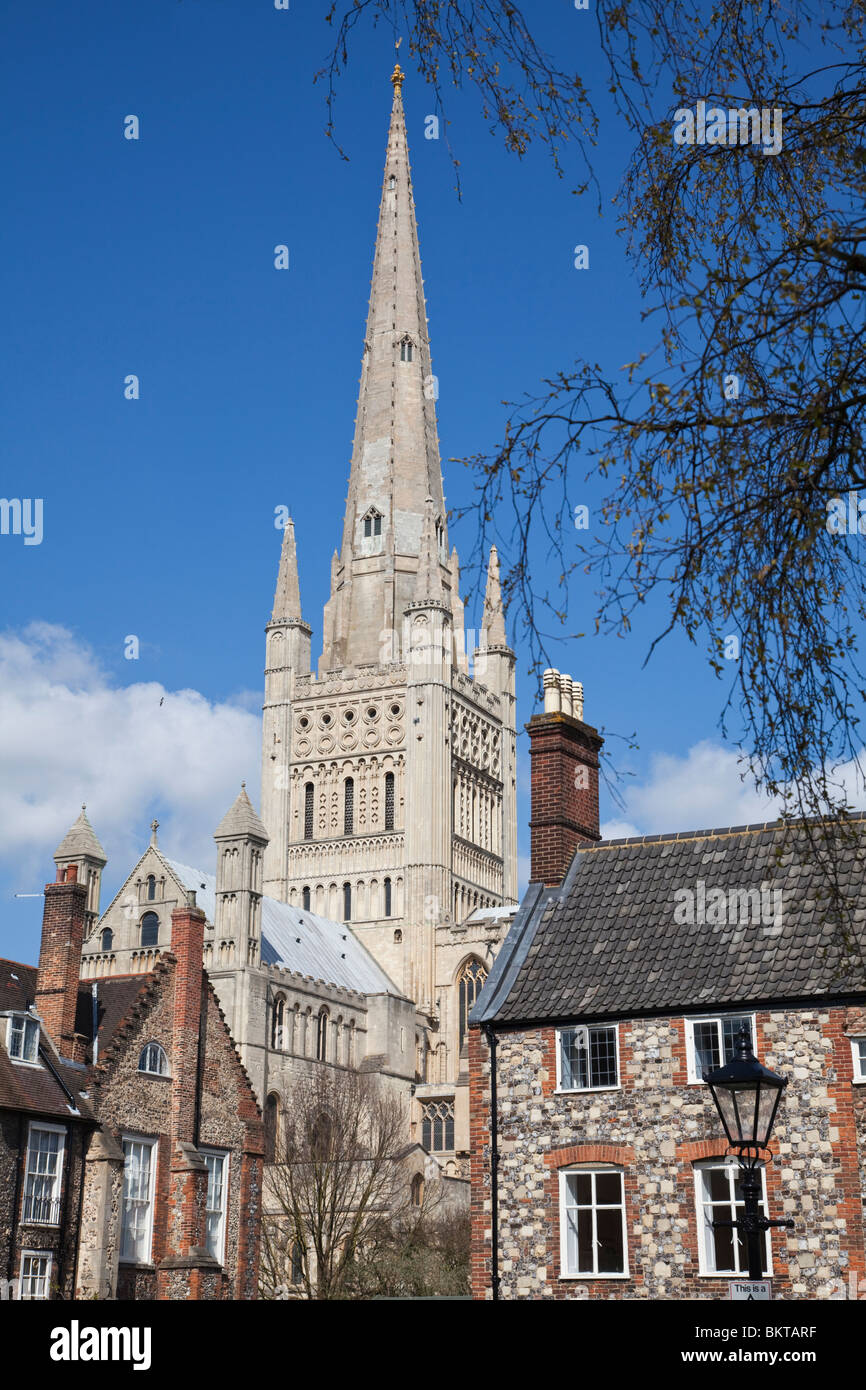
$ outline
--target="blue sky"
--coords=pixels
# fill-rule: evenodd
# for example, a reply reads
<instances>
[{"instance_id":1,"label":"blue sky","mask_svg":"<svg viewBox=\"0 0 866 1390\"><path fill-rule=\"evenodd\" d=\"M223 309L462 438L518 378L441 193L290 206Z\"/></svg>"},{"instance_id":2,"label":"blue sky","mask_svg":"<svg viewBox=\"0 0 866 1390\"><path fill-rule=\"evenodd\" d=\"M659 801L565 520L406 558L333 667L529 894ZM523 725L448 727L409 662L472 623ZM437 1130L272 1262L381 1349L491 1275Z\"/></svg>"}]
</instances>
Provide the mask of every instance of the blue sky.
<instances>
[{"instance_id":1,"label":"blue sky","mask_svg":"<svg viewBox=\"0 0 866 1390\"><path fill-rule=\"evenodd\" d=\"M286 503L295 518L304 606L318 656L330 554L340 537L390 99L393 38L385 28L358 31L335 110L346 163L325 136L325 86L312 81L330 51L324 4L294 0L288 13L250 0L156 0L139 7L89 0L87 6L6 3L3 46L4 220L3 496L44 499L44 538L38 546L0 535L0 837L0 955L36 959L41 902L12 894L38 891L52 872L51 852L83 801L110 857L103 905L144 847L154 813L167 851L210 867L210 834L244 777L258 795L258 712L265 638L280 548L273 509ZM504 405L583 354L615 372L651 340L640 322L642 299L609 203L631 147L622 124L605 103L594 19L563 0L526 6L542 40L564 65L595 73L603 119L597 159L604 214L592 194L573 196L583 170L574 151L560 181L541 147L518 161L486 127L474 91L445 91L451 141L461 162L462 202L444 141L423 138L433 98L406 58L405 102L439 402L439 424L448 504L459 507L472 495L467 473L446 460L493 448L503 431ZM573 590L575 623L589 635L554 647L555 662L585 684L587 721L639 739L638 751L617 753L617 765L632 776L623 810L604 797L603 822L644 832L764 818L764 807L738 783L735 753L720 746L717 722L724 692L695 648L673 638L641 669L662 611L650 609L627 641L591 636L594 599L589 581ZM535 688L520 652L519 724L532 714ZM527 740L522 736L521 850L528 853ZM451 534L463 554L472 550L472 525L466 520ZM573 269L574 244L590 246L590 270ZM288 244L292 268L274 270L273 247ZM140 140L123 139L126 115L139 116ZM140 377L140 400L123 398L127 374ZM139 638L139 660L124 659L125 638Z\"/></svg>"}]
</instances>

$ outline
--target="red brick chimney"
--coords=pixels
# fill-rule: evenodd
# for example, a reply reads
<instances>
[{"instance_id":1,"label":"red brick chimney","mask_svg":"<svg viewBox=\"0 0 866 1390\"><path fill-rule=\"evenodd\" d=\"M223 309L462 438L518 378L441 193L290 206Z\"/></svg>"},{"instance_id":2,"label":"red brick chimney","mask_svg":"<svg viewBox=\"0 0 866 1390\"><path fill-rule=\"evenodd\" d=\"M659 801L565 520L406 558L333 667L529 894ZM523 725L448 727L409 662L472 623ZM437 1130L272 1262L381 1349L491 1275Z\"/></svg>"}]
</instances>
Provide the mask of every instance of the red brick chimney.
<instances>
[{"instance_id":1,"label":"red brick chimney","mask_svg":"<svg viewBox=\"0 0 866 1390\"><path fill-rule=\"evenodd\" d=\"M202 1003L204 986L203 951L206 915L203 910L196 906L195 891L189 891L185 905L172 910L171 951L176 961L175 974L171 1069L172 1079L172 1101L171 1132L173 1145L182 1142L197 1143L196 1125L198 1080L199 1033L202 1022Z\"/></svg>"},{"instance_id":2,"label":"red brick chimney","mask_svg":"<svg viewBox=\"0 0 866 1390\"><path fill-rule=\"evenodd\" d=\"M580 684L554 670L544 672L544 712L533 716L526 727L530 735L531 776L531 880L555 886L563 880L578 843L600 840L599 816L598 753L604 741L595 729L583 722L583 690Z\"/></svg>"},{"instance_id":3,"label":"red brick chimney","mask_svg":"<svg viewBox=\"0 0 866 1390\"><path fill-rule=\"evenodd\" d=\"M58 881L46 885L41 943L35 1003L45 1029L61 1056L77 1061L84 1061L86 1040L75 1032L81 953L84 939L87 886L77 881L77 866L73 864L58 870Z\"/></svg>"}]
</instances>

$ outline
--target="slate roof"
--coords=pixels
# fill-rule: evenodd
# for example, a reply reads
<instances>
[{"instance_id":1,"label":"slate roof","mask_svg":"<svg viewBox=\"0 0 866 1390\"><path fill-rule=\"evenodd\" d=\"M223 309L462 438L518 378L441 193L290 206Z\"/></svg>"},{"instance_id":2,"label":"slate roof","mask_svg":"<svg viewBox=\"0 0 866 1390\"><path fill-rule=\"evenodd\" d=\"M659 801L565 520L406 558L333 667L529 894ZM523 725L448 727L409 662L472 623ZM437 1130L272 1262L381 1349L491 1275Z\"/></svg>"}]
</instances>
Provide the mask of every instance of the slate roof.
<instances>
[{"instance_id":1,"label":"slate roof","mask_svg":"<svg viewBox=\"0 0 866 1390\"><path fill-rule=\"evenodd\" d=\"M12 1060L7 1053L6 1018L0 1018L0 1107L47 1117L53 1116L66 1121L77 1116L84 1120L92 1119L92 1111L85 1098L80 1096L80 1088L86 1089L85 1068L61 1061L50 1040L40 1029L40 1066L24 1064ZM0 960L0 1010L25 1012L35 996L37 968L6 960Z\"/></svg>"},{"instance_id":2,"label":"slate roof","mask_svg":"<svg viewBox=\"0 0 866 1390\"><path fill-rule=\"evenodd\" d=\"M90 1117L91 1112L85 1100L80 1098L79 1087L86 1087L84 1065L76 1066L60 1059L51 1040L40 1032L40 1049L43 1065L37 1067L19 1064L10 1059L6 1050L5 1019L0 1019L0 1107L69 1118L69 1100L44 1058L44 1052L73 1096L83 1117ZM97 1025L100 1053L109 1045L136 999L152 982L152 974L105 977L97 981ZM11 1010L24 1012L36 998L37 967L0 959L0 1011ZM88 1040L86 1063L92 1062L93 1016L91 981L82 981L79 988L75 1029Z\"/></svg>"},{"instance_id":3,"label":"slate roof","mask_svg":"<svg viewBox=\"0 0 866 1390\"><path fill-rule=\"evenodd\" d=\"M402 998L402 993L348 926L268 897L262 897L262 939L261 956L263 965L278 965L305 977L365 994L389 994ZM165 863L185 888L196 890L198 905L205 911L208 921L213 923L215 918L216 878L212 875L163 857Z\"/></svg>"},{"instance_id":4,"label":"slate roof","mask_svg":"<svg viewBox=\"0 0 866 1390\"><path fill-rule=\"evenodd\" d=\"M818 872L809 862L807 832L773 823L599 842L580 846L560 888L531 885L471 1016L472 1022L549 1022L655 1013L694 1012L713 1007L865 995L866 991L866 891L863 880L866 815L852 820L858 843L840 850L840 885L852 910L853 922L846 939L821 897ZM726 915L731 892L762 888L783 893L778 921L771 910L768 922L712 921L713 888L725 893ZM677 922L674 914L685 915L681 890L692 890L696 917L700 882L704 884L705 921Z\"/></svg>"}]
</instances>

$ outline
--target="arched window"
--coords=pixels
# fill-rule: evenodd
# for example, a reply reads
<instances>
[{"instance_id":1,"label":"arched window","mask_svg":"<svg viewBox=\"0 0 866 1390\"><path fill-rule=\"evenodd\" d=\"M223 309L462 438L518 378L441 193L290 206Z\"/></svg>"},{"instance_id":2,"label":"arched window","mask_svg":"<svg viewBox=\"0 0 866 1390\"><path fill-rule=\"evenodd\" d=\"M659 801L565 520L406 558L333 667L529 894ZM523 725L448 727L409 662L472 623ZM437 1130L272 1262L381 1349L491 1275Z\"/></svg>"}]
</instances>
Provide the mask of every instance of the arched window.
<instances>
[{"instance_id":1,"label":"arched window","mask_svg":"<svg viewBox=\"0 0 866 1390\"><path fill-rule=\"evenodd\" d=\"M101 934L101 950L104 952L110 952L113 948L113 933L111 929L105 928Z\"/></svg>"},{"instance_id":2,"label":"arched window","mask_svg":"<svg viewBox=\"0 0 866 1390\"><path fill-rule=\"evenodd\" d=\"M332 1133L332 1125L329 1116L322 1111L316 1118L312 1126L310 1137L310 1144L311 1154L313 1158L321 1161L327 1158L330 1148Z\"/></svg>"},{"instance_id":3,"label":"arched window","mask_svg":"<svg viewBox=\"0 0 866 1390\"><path fill-rule=\"evenodd\" d=\"M477 959L470 959L463 966L458 977L459 987L459 1044L462 1048L465 1039L468 1023L468 1016L489 973L483 963Z\"/></svg>"},{"instance_id":4,"label":"arched window","mask_svg":"<svg viewBox=\"0 0 866 1390\"><path fill-rule=\"evenodd\" d=\"M363 533L365 538L376 537L380 536L382 531L382 515L374 509L373 509L363 518Z\"/></svg>"},{"instance_id":5,"label":"arched window","mask_svg":"<svg viewBox=\"0 0 866 1390\"><path fill-rule=\"evenodd\" d=\"M291 1270L291 1281L293 1285L299 1285L303 1283L304 1277L304 1253L302 1245L299 1241L293 1241L290 1252Z\"/></svg>"},{"instance_id":6,"label":"arched window","mask_svg":"<svg viewBox=\"0 0 866 1390\"><path fill-rule=\"evenodd\" d=\"M384 915L389 918L392 914L392 882L390 878L386 878L383 885L384 889Z\"/></svg>"},{"instance_id":7,"label":"arched window","mask_svg":"<svg viewBox=\"0 0 866 1390\"><path fill-rule=\"evenodd\" d=\"M343 883L343 920L347 922L351 921L352 907L352 888L349 882Z\"/></svg>"},{"instance_id":8,"label":"arched window","mask_svg":"<svg viewBox=\"0 0 866 1390\"><path fill-rule=\"evenodd\" d=\"M167 1076L169 1072L166 1054L161 1045L156 1042L150 1042L145 1046L140 1055L138 1069L141 1072L159 1076Z\"/></svg>"},{"instance_id":9,"label":"arched window","mask_svg":"<svg viewBox=\"0 0 866 1390\"><path fill-rule=\"evenodd\" d=\"M309 840L313 838L314 819L314 787L312 782L306 782L304 789L304 838Z\"/></svg>"},{"instance_id":10,"label":"arched window","mask_svg":"<svg viewBox=\"0 0 866 1390\"><path fill-rule=\"evenodd\" d=\"M318 1016L316 1054L318 1061L323 1061L327 1060L327 1044L328 1024L329 1014L327 1008L322 1008Z\"/></svg>"},{"instance_id":11,"label":"arched window","mask_svg":"<svg viewBox=\"0 0 866 1390\"><path fill-rule=\"evenodd\" d=\"M423 1204L424 1190L424 1178L420 1173L416 1173L411 1180L410 1195L411 1205L419 1207Z\"/></svg>"},{"instance_id":12,"label":"arched window","mask_svg":"<svg viewBox=\"0 0 866 1390\"><path fill-rule=\"evenodd\" d=\"M272 1163L276 1161L280 1106L279 1097L274 1093L270 1093L266 1100L264 1120L265 1134L265 1163Z\"/></svg>"},{"instance_id":13,"label":"arched window","mask_svg":"<svg viewBox=\"0 0 866 1390\"><path fill-rule=\"evenodd\" d=\"M302 904L303 910L309 911L311 907L311 891L309 886L304 886L302 890Z\"/></svg>"},{"instance_id":14,"label":"arched window","mask_svg":"<svg viewBox=\"0 0 866 1390\"><path fill-rule=\"evenodd\" d=\"M353 835L354 831L354 782L353 778L349 777L345 779L344 788L344 835Z\"/></svg>"},{"instance_id":15,"label":"arched window","mask_svg":"<svg viewBox=\"0 0 866 1390\"><path fill-rule=\"evenodd\" d=\"M271 1037L271 1045L272 1049L280 1051L284 1048L285 997L281 995L276 998L273 1005Z\"/></svg>"},{"instance_id":16,"label":"arched window","mask_svg":"<svg viewBox=\"0 0 866 1390\"><path fill-rule=\"evenodd\" d=\"M385 827L386 831L393 831L395 827L395 778L393 772L388 772L385 776Z\"/></svg>"},{"instance_id":17,"label":"arched window","mask_svg":"<svg viewBox=\"0 0 866 1390\"><path fill-rule=\"evenodd\" d=\"M146 880L146 896L148 901L154 901L156 894L156 881L154 875L149 875Z\"/></svg>"},{"instance_id":18,"label":"arched window","mask_svg":"<svg viewBox=\"0 0 866 1390\"><path fill-rule=\"evenodd\" d=\"M402 362L411 362L413 359L413 346L410 340L404 339L401 343L401 348L400 357Z\"/></svg>"},{"instance_id":19,"label":"arched window","mask_svg":"<svg viewBox=\"0 0 866 1390\"><path fill-rule=\"evenodd\" d=\"M152 947L158 945L159 931L159 919L156 913L148 912L142 917L140 927L141 936L140 943L142 947Z\"/></svg>"}]
</instances>

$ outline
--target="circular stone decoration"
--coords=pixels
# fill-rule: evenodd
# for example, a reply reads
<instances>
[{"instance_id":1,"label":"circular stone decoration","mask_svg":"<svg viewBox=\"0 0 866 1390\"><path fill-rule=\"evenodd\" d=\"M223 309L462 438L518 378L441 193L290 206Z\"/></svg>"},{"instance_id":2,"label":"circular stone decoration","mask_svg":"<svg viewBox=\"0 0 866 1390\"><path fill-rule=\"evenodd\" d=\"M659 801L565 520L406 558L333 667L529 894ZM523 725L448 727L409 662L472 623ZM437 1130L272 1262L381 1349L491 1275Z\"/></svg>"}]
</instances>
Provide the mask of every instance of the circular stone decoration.
<instances>
[{"instance_id":1,"label":"circular stone decoration","mask_svg":"<svg viewBox=\"0 0 866 1390\"><path fill-rule=\"evenodd\" d=\"M335 744L335 740L329 733L320 738L319 743L319 751L322 753L328 753L334 750Z\"/></svg>"},{"instance_id":2,"label":"circular stone decoration","mask_svg":"<svg viewBox=\"0 0 866 1390\"><path fill-rule=\"evenodd\" d=\"M349 751L355 748L357 744L357 739L354 733L345 733L340 741L340 746L342 750Z\"/></svg>"},{"instance_id":3,"label":"circular stone decoration","mask_svg":"<svg viewBox=\"0 0 866 1390\"><path fill-rule=\"evenodd\" d=\"M302 737L297 740L296 747L297 752L300 756L305 757L311 753L312 749L312 741L307 737Z\"/></svg>"},{"instance_id":4,"label":"circular stone decoration","mask_svg":"<svg viewBox=\"0 0 866 1390\"><path fill-rule=\"evenodd\" d=\"M394 725L389 727L386 733L386 740L391 746L398 745L402 740L403 735L402 730L399 726Z\"/></svg>"},{"instance_id":5,"label":"circular stone decoration","mask_svg":"<svg viewBox=\"0 0 866 1390\"><path fill-rule=\"evenodd\" d=\"M364 742L366 746L371 748L376 746L379 741L379 735L378 731L374 729L370 729L365 732L364 737Z\"/></svg>"}]
</instances>

